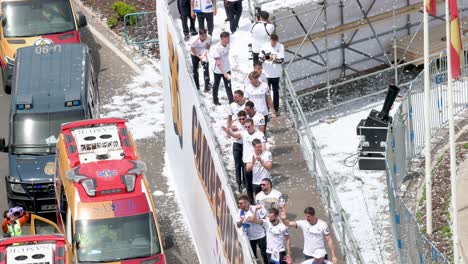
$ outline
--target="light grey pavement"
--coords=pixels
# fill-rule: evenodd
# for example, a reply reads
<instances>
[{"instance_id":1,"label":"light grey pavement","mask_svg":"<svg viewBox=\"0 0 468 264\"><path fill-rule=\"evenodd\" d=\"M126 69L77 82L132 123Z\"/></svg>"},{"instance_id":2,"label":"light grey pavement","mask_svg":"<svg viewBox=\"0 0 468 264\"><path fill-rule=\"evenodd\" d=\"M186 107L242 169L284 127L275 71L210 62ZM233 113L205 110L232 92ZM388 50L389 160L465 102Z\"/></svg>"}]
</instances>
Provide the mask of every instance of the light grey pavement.
<instances>
[{"instance_id":1,"label":"light grey pavement","mask_svg":"<svg viewBox=\"0 0 468 264\"><path fill-rule=\"evenodd\" d=\"M464 264L468 263L468 191L468 159L466 159L458 169L459 174L457 180L457 193L458 227L458 233L460 244L459 250L464 260Z\"/></svg>"},{"instance_id":2,"label":"light grey pavement","mask_svg":"<svg viewBox=\"0 0 468 264\"><path fill-rule=\"evenodd\" d=\"M297 138L297 134L287 114L283 113L273 121L269 125L267 129L267 135L271 133L275 142L271 151L273 156L273 166L271 174L274 188L283 193L288 195L287 210L289 220L305 220L303 211L307 207L312 206L316 211L317 216L330 224L327 214L320 200L320 193L317 188L316 181L311 175L308 170L307 165ZM303 236L302 229L290 228L292 251L292 255L295 263L299 263L303 261ZM339 244L335 242L336 252L340 263L344 263L341 257L339 248ZM329 253L329 258L331 261L331 256Z\"/></svg>"}]
</instances>

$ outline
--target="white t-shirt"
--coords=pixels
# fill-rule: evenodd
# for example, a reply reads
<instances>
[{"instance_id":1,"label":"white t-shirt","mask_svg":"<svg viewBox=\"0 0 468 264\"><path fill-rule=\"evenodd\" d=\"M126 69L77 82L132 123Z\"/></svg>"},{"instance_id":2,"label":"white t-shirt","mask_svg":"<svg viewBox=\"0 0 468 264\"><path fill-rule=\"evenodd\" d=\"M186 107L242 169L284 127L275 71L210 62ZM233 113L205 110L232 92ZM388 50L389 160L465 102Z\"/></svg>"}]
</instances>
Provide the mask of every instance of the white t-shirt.
<instances>
[{"instance_id":1,"label":"white t-shirt","mask_svg":"<svg viewBox=\"0 0 468 264\"><path fill-rule=\"evenodd\" d=\"M277 225L273 225L269 220L262 220L262 225L265 229L267 238L267 248L266 252L272 254L276 252L282 252L286 250L285 245L285 236L289 236L288 228L282 223L280 221Z\"/></svg>"},{"instance_id":2,"label":"white t-shirt","mask_svg":"<svg viewBox=\"0 0 468 264\"><path fill-rule=\"evenodd\" d=\"M195 55L192 51L191 53L192 55L205 56L207 53L211 45L211 36L207 35L207 39L206 37L205 41L201 41L199 37L195 40L192 42L191 47L192 48L194 49L196 54Z\"/></svg>"},{"instance_id":3,"label":"white t-shirt","mask_svg":"<svg viewBox=\"0 0 468 264\"><path fill-rule=\"evenodd\" d=\"M260 53L261 51L262 46L266 43L270 42L270 37L274 30L275 26L272 24L261 21L259 21L254 23L251 27L252 43L252 52L255 53Z\"/></svg>"},{"instance_id":4,"label":"white t-shirt","mask_svg":"<svg viewBox=\"0 0 468 264\"><path fill-rule=\"evenodd\" d=\"M245 128L244 125L243 125L237 120L233 122L231 126L233 126L237 127L238 130L235 132L242 133L244 130L245 132ZM233 138L233 143L236 143L243 144L243 142L242 138L239 139Z\"/></svg>"},{"instance_id":5,"label":"white t-shirt","mask_svg":"<svg viewBox=\"0 0 468 264\"><path fill-rule=\"evenodd\" d=\"M256 240L265 237L265 230L262 225L257 224L248 222L247 219L248 217L252 216L255 209L254 206L250 206L249 210L247 212L241 209L239 210L238 215L238 220L239 222L242 218L243 215L245 217L242 226L243 229L250 241L251 240ZM266 215L266 210L262 209L258 210L257 211L257 218L259 219L263 219Z\"/></svg>"},{"instance_id":6,"label":"white t-shirt","mask_svg":"<svg viewBox=\"0 0 468 264\"><path fill-rule=\"evenodd\" d=\"M247 98L254 103L256 111L257 111L264 115L264 116L269 114L269 111L267 105L267 96L271 95L270 94L270 91L268 86L267 83L261 82L260 83L259 87L255 87L251 84L249 84L246 88L244 92L244 97Z\"/></svg>"},{"instance_id":7,"label":"white t-shirt","mask_svg":"<svg viewBox=\"0 0 468 264\"><path fill-rule=\"evenodd\" d=\"M213 11L213 4L212 0L194 0L194 3L193 8L195 13L202 13L200 12L207 13L212 13Z\"/></svg>"},{"instance_id":8,"label":"white t-shirt","mask_svg":"<svg viewBox=\"0 0 468 264\"><path fill-rule=\"evenodd\" d=\"M260 162L261 161L255 161L254 165L253 163L252 174L253 176L252 183L256 185L260 185L261 181L266 178L270 178L270 171L265 168ZM272 160L272 156L271 152L267 151L265 151L260 154L261 159L265 162L273 161ZM252 157L256 156L254 152L251 157L249 162L252 162Z\"/></svg>"},{"instance_id":9,"label":"white t-shirt","mask_svg":"<svg viewBox=\"0 0 468 264\"><path fill-rule=\"evenodd\" d=\"M253 134L249 134L247 130L245 130L241 132L243 143L243 155L242 159L244 163L247 163L252 161L252 156L254 152L254 148L251 142L255 139L259 139L262 143L266 142L263 132L256 130Z\"/></svg>"},{"instance_id":10,"label":"white t-shirt","mask_svg":"<svg viewBox=\"0 0 468 264\"><path fill-rule=\"evenodd\" d=\"M302 229L304 238L304 246L303 253L309 256L313 255L317 249L321 249L326 250L324 240L325 242L325 236L330 234L327 223L319 219L315 225L309 224L306 220L302 220L296 221L297 227Z\"/></svg>"},{"instance_id":11,"label":"white t-shirt","mask_svg":"<svg viewBox=\"0 0 468 264\"><path fill-rule=\"evenodd\" d=\"M221 45L220 41L214 48L212 53L213 57L215 60L219 58L224 69L224 72L228 72L232 70L231 69L229 58L229 48L230 50L229 44L225 46ZM222 72L217 66L215 62L214 65L214 72L218 74L222 74Z\"/></svg>"},{"instance_id":12,"label":"white t-shirt","mask_svg":"<svg viewBox=\"0 0 468 264\"><path fill-rule=\"evenodd\" d=\"M265 60L263 64L263 68L266 76L268 78L276 78L281 77L282 73L282 64L274 63L270 60ZM271 55L269 56L274 56L276 55L275 59L284 59L284 47L282 44L278 43L273 47L272 48L271 43L267 43L262 47L262 51L266 53L270 53ZM263 58L264 56L263 52L261 52L259 56Z\"/></svg>"},{"instance_id":13,"label":"white t-shirt","mask_svg":"<svg viewBox=\"0 0 468 264\"><path fill-rule=\"evenodd\" d=\"M264 126L265 124L265 119L264 117L260 112L256 111L256 114L252 117L249 116L254 122L255 127L258 131L259 127L260 126Z\"/></svg>"},{"instance_id":14,"label":"white t-shirt","mask_svg":"<svg viewBox=\"0 0 468 264\"><path fill-rule=\"evenodd\" d=\"M255 199L261 203L266 209L277 208L278 208L278 206L279 198L280 198L282 194L278 191L274 189L272 189L268 195L266 194L262 191L255 196Z\"/></svg>"},{"instance_id":15,"label":"white t-shirt","mask_svg":"<svg viewBox=\"0 0 468 264\"><path fill-rule=\"evenodd\" d=\"M237 113L240 111L245 109L245 103L248 101L245 101L244 104L240 105L238 103L234 102L231 103L228 110L228 115L231 116L232 121L237 119Z\"/></svg>"}]
</instances>

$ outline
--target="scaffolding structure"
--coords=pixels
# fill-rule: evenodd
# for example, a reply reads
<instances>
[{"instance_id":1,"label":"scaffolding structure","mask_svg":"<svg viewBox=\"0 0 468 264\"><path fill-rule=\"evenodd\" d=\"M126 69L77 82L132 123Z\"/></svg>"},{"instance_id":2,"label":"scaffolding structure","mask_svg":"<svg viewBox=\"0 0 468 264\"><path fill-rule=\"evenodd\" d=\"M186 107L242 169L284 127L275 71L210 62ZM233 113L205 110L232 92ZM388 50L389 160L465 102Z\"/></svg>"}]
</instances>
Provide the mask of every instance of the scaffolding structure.
<instances>
[{"instance_id":1,"label":"scaffolding structure","mask_svg":"<svg viewBox=\"0 0 468 264\"><path fill-rule=\"evenodd\" d=\"M360 93L361 97L387 88L390 83L397 85L412 80L422 70L411 66L422 64L423 59L422 34L422 0L396 0L388 1L366 0L320 0L318 1L306 1L301 5L293 7L283 7L271 12L271 21L275 26L281 42L285 47L285 66L300 99L307 104L308 100L325 100L326 103L305 110L310 113L320 109L340 104L348 97L347 91L350 82L366 78L385 75L384 80L374 83L375 88ZM432 57L437 57L445 47L444 13L430 18ZM271 8L281 2L278 0L251 0L254 6ZM459 0L460 16L462 19L468 10L468 0ZM443 13L443 1L439 0L439 13ZM403 74L409 68L415 73L410 76ZM466 18L461 25L468 23Z\"/></svg>"}]
</instances>

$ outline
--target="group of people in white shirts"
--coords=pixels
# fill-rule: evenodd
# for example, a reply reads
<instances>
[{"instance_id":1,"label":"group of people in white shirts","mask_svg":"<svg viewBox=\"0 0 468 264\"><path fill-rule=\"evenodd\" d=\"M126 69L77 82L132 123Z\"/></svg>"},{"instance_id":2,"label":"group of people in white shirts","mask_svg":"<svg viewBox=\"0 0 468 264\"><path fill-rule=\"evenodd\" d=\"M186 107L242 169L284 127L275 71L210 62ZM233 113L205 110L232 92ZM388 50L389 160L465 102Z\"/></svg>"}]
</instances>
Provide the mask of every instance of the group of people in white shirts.
<instances>
[{"instance_id":1,"label":"group of people in white shirts","mask_svg":"<svg viewBox=\"0 0 468 264\"><path fill-rule=\"evenodd\" d=\"M266 128L270 118L275 118L279 108L279 81L282 74L282 65L284 58L284 48L274 31L274 25L268 22L269 12L259 11L257 15L257 21L251 25L252 44L253 71L249 73L242 87L238 87L232 93L231 74L231 66L229 56L229 46L231 34L227 32L220 33L220 40L215 46L211 48L212 38L204 28L199 29L199 36L191 44L191 51L193 71L196 87L200 90L199 79L199 64L203 66L204 84L204 91L209 92L212 88L214 105L221 105L218 96L219 86L222 78L229 103L228 110L227 124L223 129L228 136L232 138L236 178L239 193L243 193L244 186L247 194L238 196L239 208L239 220L236 225L245 231L256 257L258 245L264 263L292 263L291 248L288 227L296 227L302 229L304 236L304 264L312 264L331 263L326 259L325 240L331 250L333 263L337 263L335 248L326 223L315 216L315 210L311 207L306 208L305 213L306 219L298 221L288 221L286 214L285 198L279 191L272 189L272 184L270 171L273 165L272 154L266 148ZM213 68L214 83L210 86L209 57L215 60Z\"/></svg>"},{"instance_id":2,"label":"group of people in white shirts","mask_svg":"<svg viewBox=\"0 0 468 264\"><path fill-rule=\"evenodd\" d=\"M292 221L288 220L285 202L285 197L278 191L272 188L272 181L268 178L264 178L261 182L261 187L262 191L256 196L257 203L255 206L250 204L248 195L240 195L238 198L238 204L239 210L238 214L237 227L242 228L248 238L255 257L257 257L257 245L260 251L263 263L284 264L299 263L294 261L291 255L291 240L288 228L300 228L303 233L304 241L303 252L305 260L301 264L329 264L338 263L334 244L327 223L317 218L313 207L308 207L304 209L305 220ZM328 258L325 247L325 241L331 252L331 262Z\"/></svg>"}]
</instances>

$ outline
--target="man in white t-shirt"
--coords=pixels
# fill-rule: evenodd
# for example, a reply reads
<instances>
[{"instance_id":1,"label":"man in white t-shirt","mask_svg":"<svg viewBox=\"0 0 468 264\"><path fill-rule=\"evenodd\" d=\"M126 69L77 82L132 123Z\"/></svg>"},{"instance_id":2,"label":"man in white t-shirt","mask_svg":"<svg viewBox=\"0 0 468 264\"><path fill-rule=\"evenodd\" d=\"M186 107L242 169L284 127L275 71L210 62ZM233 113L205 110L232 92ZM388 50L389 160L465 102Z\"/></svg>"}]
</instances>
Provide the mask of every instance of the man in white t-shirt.
<instances>
[{"instance_id":1,"label":"man in white t-shirt","mask_svg":"<svg viewBox=\"0 0 468 264\"><path fill-rule=\"evenodd\" d=\"M215 60L214 74L213 93L213 100L215 105L220 105L218 97L218 89L222 77L224 83L226 94L230 103L234 102L231 88L231 69L229 57L229 50L230 34L227 32L222 32L220 35L220 42L214 47L213 52L213 57Z\"/></svg>"},{"instance_id":2,"label":"man in white t-shirt","mask_svg":"<svg viewBox=\"0 0 468 264\"><path fill-rule=\"evenodd\" d=\"M244 109L247 114L249 118L251 118L254 122L256 129L264 133L265 133L265 119L263 115L255 110L255 104L251 101L247 101L245 104L245 105Z\"/></svg>"},{"instance_id":3,"label":"man in white t-shirt","mask_svg":"<svg viewBox=\"0 0 468 264\"><path fill-rule=\"evenodd\" d=\"M282 206L280 203L280 199L282 196L281 192L278 191L272 188L272 182L270 178L263 178L260 184L261 190L262 191L257 194L255 198L257 202L258 203L262 204L266 209L274 208L278 208Z\"/></svg>"},{"instance_id":4,"label":"man in white t-shirt","mask_svg":"<svg viewBox=\"0 0 468 264\"><path fill-rule=\"evenodd\" d=\"M262 144L262 149L265 150L266 148L266 141L264 135L261 131L256 130L252 119L249 118L245 120L244 126L245 130L241 132L235 132L230 129L223 127L223 129L228 135L237 139L243 139L243 154L242 159L244 163L244 168L246 168L246 164L251 161L254 150L253 148L252 141L255 139L259 139ZM249 197L249 201L253 204L254 203L254 199L252 181L252 172L244 171L245 178L245 182L247 189L247 193Z\"/></svg>"},{"instance_id":5,"label":"man in white t-shirt","mask_svg":"<svg viewBox=\"0 0 468 264\"><path fill-rule=\"evenodd\" d=\"M289 234L288 229L284 224L280 222L279 217L279 212L277 208L272 208L268 210L268 217L265 219L260 219L256 217L253 221L257 224L261 224L265 230L267 239L267 253L268 263L287 264L286 259L290 258L291 250L291 242ZM257 205L256 208L263 208L263 205Z\"/></svg>"},{"instance_id":6,"label":"man in white t-shirt","mask_svg":"<svg viewBox=\"0 0 468 264\"><path fill-rule=\"evenodd\" d=\"M233 98L234 102L232 102L229 106L228 110L227 125L228 128L231 127L232 122L237 119L237 113L240 111L245 109L245 103L248 101L244 98L244 94L242 90L235 90L234 93Z\"/></svg>"},{"instance_id":7,"label":"man in white t-shirt","mask_svg":"<svg viewBox=\"0 0 468 264\"><path fill-rule=\"evenodd\" d=\"M266 128L269 118L269 114L271 110L271 117L274 118L276 117L276 113L273 105L272 100L269 89L267 84L262 82L258 79L260 74L254 71L249 74L250 84L246 88L244 92L244 97L250 101L254 102L256 111L260 112L265 118L265 126Z\"/></svg>"},{"instance_id":8,"label":"man in white t-shirt","mask_svg":"<svg viewBox=\"0 0 468 264\"><path fill-rule=\"evenodd\" d=\"M264 61L263 65L269 88L273 90L273 105L276 112L278 112L279 108L279 86L280 78L282 74L282 64L284 60L284 46L278 42L278 37L276 34L272 34L270 43L265 44L262 48L262 50L259 56L260 61Z\"/></svg>"},{"instance_id":9,"label":"man in white t-shirt","mask_svg":"<svg viewBox=\"0 0 468 264\"><path fill-rule=\"evenodd\" d=\"M251 157L250 161L246 165L246 171L248 172L252 171L252 184L255 195L261 191L260 184L262 180L266 178L270 178L270 171L273 165L272 160L272 153L266 150L263 150L262 143L259 139L255 139L251 142L254 148L254 152Z\"/></svg>"},{"instance_id":10,"label":"man in white t-shirt","mask_svg":"<svg viewBox=\"0 0 468 264\"><path fill-rule=\"evenodd\" d=\"M332 263L338 264L335 250L335 246L328 227L327 223L319 219L315 215L315 210L313 207L309 207L305 208L304 212L306 220L292 221L288 221L287 216L286 207L284 207L281 213L281 218L283 222L286 226L300 228L302 229L304 238L304 242L303 253L306 260L314 258L312 256L316 250L320 249L325 251L325 239L327 242L328 246L331 251L332 255ZM327 256L324 257L327 259Z\"/></svg>"},{"instance_id":11,"label":"man in white t-shirt","mask_svg":"<svg viewBox=\"0 0 468 264\"><path fill-rule=\"evenodd\" d=\"M248 186L245 182L245 178L244 171L245 171L244 164L242 159L243 153L243 140L233 138L233 154L235 165L235 169L236 179L238 186L238 192L240 193L242 189L242 183L244 180L244 186ZM238 117L230 126L231 130L235 132L242 133L245 129L244 125L247 118L247 113L243 110L239 110L236 115Z\"/></svg>"},{"instance_id":12,"label":"man in white t-shirt","mask_svg":"<svg viewBox=\"0 0 468 264\"><path fill-rule=\"evenodd\" d=\"M252 36L252 45L253 63L258 62L259 60L259 54L263 45L269 42L271 34L273 33L275 28L274 25L268 22L269 13L265 11L259 11L259 21L255 22L251 27L250 31Z\"/></svg>"},{"instance_id":13,"label":"man in white t-shirt","mask_svg":"<svg viewBox=\"0 0 468 264\"><path fill-rule=\"evenodd\" d=\"M269 263L267 257L266 251L267 247L267 242L266 237L265 230L262 225L254 223L256 218L263 219L266 215L266 211L258 207L251 206L249 202L249 197L246 195L240 195L238 199L238 203L239 211L238 215L239 219L236 223L237 227L240 228L242 227L250 241L251 248L254 253L255 257L257 257L257 244L260 250L264 263Z\"/></svg>"},{"instance_id":14,"label":"man in white t-shirt","mask_svg":"<svg viewBox=\"0 0 468 264\"><path fill-rule=\"evenodd\" d=\"M197 90L200 88L199 81L199 67L200 61L203 68L205 89L205 93L209 91L210 79L209 70L208 53L210 49L211 45L211 36L208 35L205 29L201 28L199 31L199 37L192 42L191 47L191 55L193 70L193 75Z\"/></svg>"}]
</instances>

